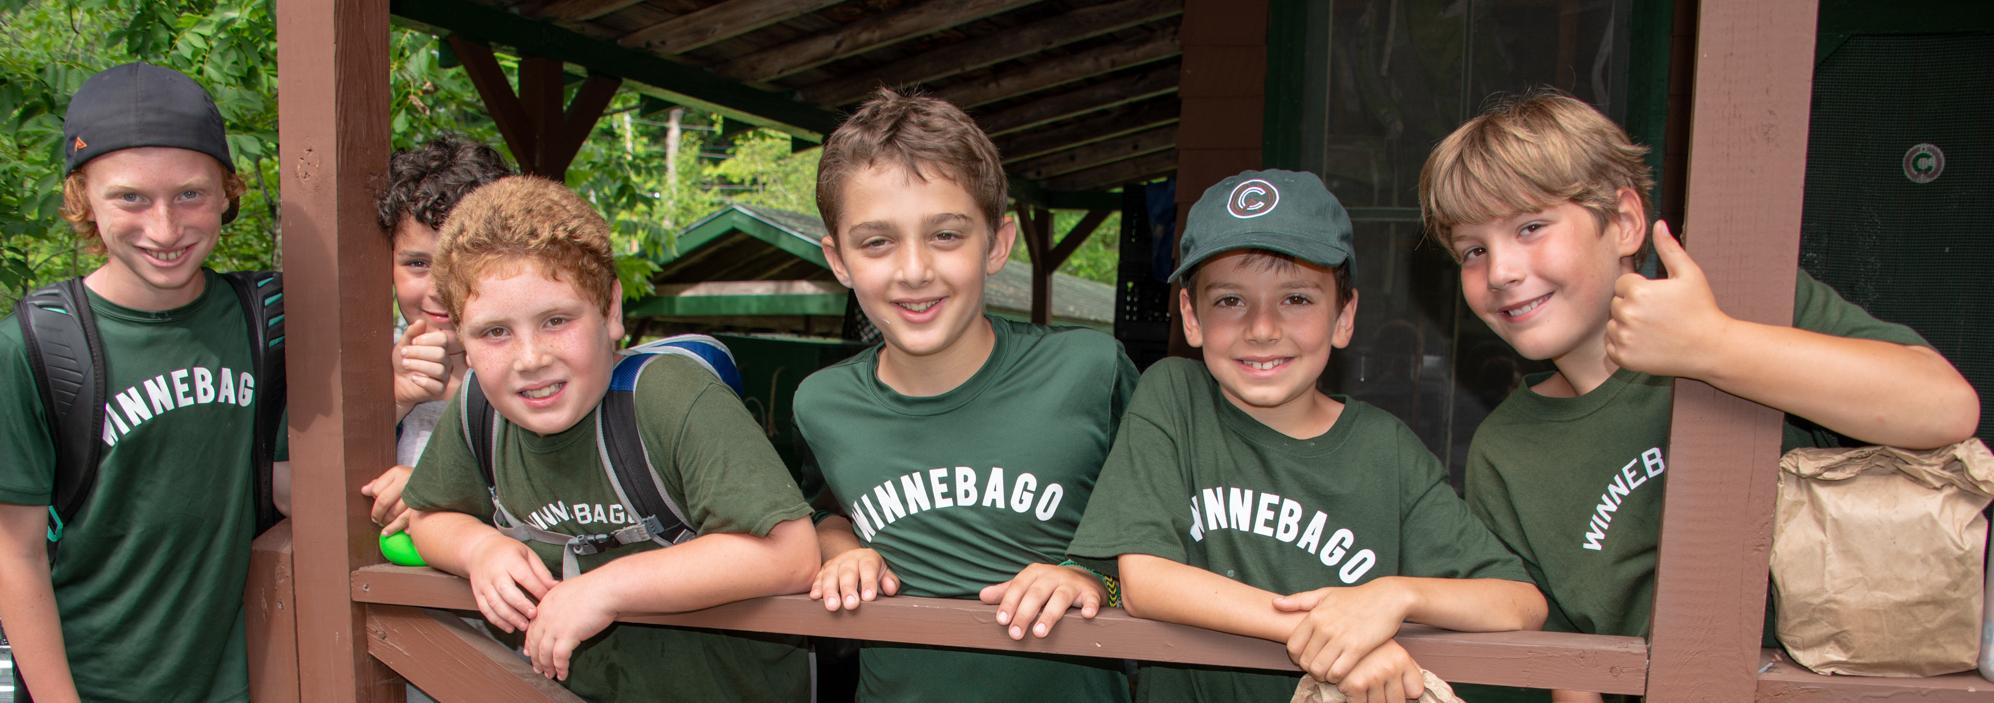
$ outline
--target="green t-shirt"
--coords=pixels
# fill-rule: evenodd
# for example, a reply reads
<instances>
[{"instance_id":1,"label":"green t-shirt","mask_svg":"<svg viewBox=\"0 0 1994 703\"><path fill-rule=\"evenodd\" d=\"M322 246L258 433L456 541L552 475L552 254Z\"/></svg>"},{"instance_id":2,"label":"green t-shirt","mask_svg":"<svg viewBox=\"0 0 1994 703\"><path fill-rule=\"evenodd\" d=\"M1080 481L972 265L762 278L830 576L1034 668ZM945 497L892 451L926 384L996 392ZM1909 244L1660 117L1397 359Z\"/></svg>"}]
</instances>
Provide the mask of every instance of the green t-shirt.
<instances>
[{"instance_id":1,"label":"green t-shirt","mask_svg":"<svg viewBox=\"0 0 1994 703\"><path fill-rule=\"evenodd\" d=\"M1379 408L1339 397L1346 407L1333 426L1319 437L1299 441L1266 426L1232 405L1199 360L1173 358L1160 361L1143 375L1102 473L1095 498L1069 551L1104 572L1122 554L1146 554L1198 567L1258 588L1285 594L1329 586L1357 586L1382 576L1529 579L1519 563L1473 518L1446 481L1444 468L1405 425ZM1296 674L1147 663L1140 671L1137 690L1142 701L1280 701L1293 694Z\"/></svg>"},{"instance_id":2,"label":"green t-shirt","mask_svg":"<svg viewBox=\"0 0 1994 703\"><path fill-rule=\"evenodd\" d=\"M642 442L668 496L685 510L688 520L701 533L745 533L764 537L779 522L808 516L809 509L768 441L734 393L694 360L662 355L647 366L634 392ZM809 662L800 638L729 633L618 623L582 644L573 654L567 688L589 700L706 701L802 701L810 697ZM493 467L500 495L512 516L545 530L566 535L604 533L635 522L618 500L599 460L595 411L567 430L544 437L502 422ZM459 512L489 521L494 509L464 435L458 401L452 400L416 468L404 491L404 502L418 510ZM578 559L584 573L615 558L660 547L646 542ZM555 575L561 573L561 546L527 542Z\"/></svg>"},{"instance_id":3,"label":"green t-shirt","mask_svg":"<svg viewBox=\"0 0 1994 703\"><path fill-rule=\"evenodd\" d=\"M1029 326L992 317L997 341L988 359L970 379L947 393L922 398L901 395L877 380L878 346L818 372L804 380L795 397L796 422L837 506L850 518L861 541L879 552L901 580L903 595L973 599L983 587L1009 580L1028 564L1062 562L1114 434L1115 423L1138 374L1115 340L1096 331ZM860 699L872 701L1126 701L1127 689L1118 661L1024 656L877 644L861 651Z\"/></svg>"},{"instance_id":4,"label":"green t-shirt","mask_svg":"<svg viewBox=\"0 0 1994 703\"><path fill-rule=\"evenodd\" d=\"M1512 551L1519 555L1550 604L1546 630L1646 637L1650 625L1670 435L1674 379L1620 369L1598 388L1578 398L1547 397L1529 389L1549 375L1529 377L1478 428L1471 444L1466 469L1466 491L1470 507ZM1794 327L1827 334L1927 347L1926 341L1907 327L1877 320L1804 272L1797 278ZM1781 449L1840 445L1842 438L1798 417L1787 415ZM1767 471L1778 457L1765 457Z\"/></svg>"},{"instance_id":5,"label":"green t-shirt","mask_svg":"<svg viewBox=\"0 0 1994 703\"><path fill-rule=\"evenodd\" d=\"M229 284L208 271L203 296L189 305L157 313L120 307L90 292L108 373L105 442L96 481L84 505L65 528L51 578L72 675L83 701L238 701L247 699L243 593L255 523L254 480L251 454L260 379L254 378L244 313ZM48 506L53 491L54 448L16 318L0 322L0 408L0 503Z\"/></svg>"}]
</instances>

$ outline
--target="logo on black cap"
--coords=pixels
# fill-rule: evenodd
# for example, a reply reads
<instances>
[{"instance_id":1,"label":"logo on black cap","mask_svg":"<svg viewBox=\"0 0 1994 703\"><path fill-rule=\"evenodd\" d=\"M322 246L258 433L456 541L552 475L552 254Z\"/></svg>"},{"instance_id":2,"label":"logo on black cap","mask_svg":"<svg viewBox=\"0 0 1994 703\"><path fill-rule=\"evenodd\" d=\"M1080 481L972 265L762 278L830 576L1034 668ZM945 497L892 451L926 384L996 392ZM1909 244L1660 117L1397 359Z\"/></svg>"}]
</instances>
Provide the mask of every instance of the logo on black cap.
<instances>
[{"instance_id":1,"label":"logo on black cap","mask_svg":"<svg viewBox=\"0 0 1994 703\"><path fill-rule=\"evenodd\" d=\"M1272 183L1264 179L1252 178L1241 182L1235 186L1228 198L1227 209L1232 216L1242 219L1254 218L1271 213L1279 201L1279 192Z\"/></svg>"}]
</instances>

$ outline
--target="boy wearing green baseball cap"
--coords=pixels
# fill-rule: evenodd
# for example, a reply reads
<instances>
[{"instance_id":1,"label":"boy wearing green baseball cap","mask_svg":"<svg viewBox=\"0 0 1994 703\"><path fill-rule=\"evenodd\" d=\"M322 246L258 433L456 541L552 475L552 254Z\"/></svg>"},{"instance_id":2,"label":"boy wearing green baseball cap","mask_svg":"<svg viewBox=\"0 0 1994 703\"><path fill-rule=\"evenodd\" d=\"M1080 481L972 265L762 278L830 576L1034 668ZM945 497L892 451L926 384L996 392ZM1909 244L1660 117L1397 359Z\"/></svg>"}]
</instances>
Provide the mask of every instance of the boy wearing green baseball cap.
<instances>
[{"instance_id":1,"label":"boy wearing green baseball cap","mask_svg":"<svg viewBox=\"0 0 1994 703\"><path fill-rule=\"evenodd\" d=\"M1296 663L1316 679L1335 684L1354 700L1403 701L1423 692L1419 667L1392 638L1403 621L1473 631L1533 629L1545 618L1545 604L1520 563L1468 511L1446 481L1442 465L1400 421L1378 408L1320 391L1317 385L1333 350L1351 342L1358 297L1352 286L1353 232L1345 209L1312 174L1273 170L1243 172L1213 185L1192 207L1182 239L1183 260L1176 273L1187 341L1202 350L1203 364L1177 357L1159 362L1142 376L1070 551L1075 559L1121 578L1123 605L1131 614L1283 642ZM1155 664L1143 666L1136 689L1140 700L1280 700L1293 693L1294 678L1282 674Z\"/></svg>"}]
</instances>

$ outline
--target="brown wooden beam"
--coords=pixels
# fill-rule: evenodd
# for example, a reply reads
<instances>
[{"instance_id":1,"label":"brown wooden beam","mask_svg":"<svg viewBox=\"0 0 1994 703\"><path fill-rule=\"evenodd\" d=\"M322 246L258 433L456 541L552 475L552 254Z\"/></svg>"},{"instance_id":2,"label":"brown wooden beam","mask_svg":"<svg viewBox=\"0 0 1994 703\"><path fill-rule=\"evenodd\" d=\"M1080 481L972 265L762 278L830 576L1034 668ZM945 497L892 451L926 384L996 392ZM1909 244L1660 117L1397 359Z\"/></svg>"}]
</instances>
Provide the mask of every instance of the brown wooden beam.
<instances>
[{"instance_id":1,"label":"brown wooden beam","mask_svg":"<svg viewBox=\"0 0 1994 703\"><path fill-rule=\"evenodd\" d=\"M1053 247L1048 257L1048 262L1055 271L1062 266L1071 256L1099 227L1115 211L1107 210L1093 210L1087 212L1079 222L1061 238L1058 244Z\"/></svg>"},{"instance_id":2,"label":"brown wooden beam","mask_svg":"<svg viewBox=\"0 0 1994 703\"><path fill-rule=\"evenodd\" d=\"M1972 672L1925 678L1888 678L1815 674L1786 660L1782 652L1767 650L1763 657L1756 692L1756 700L1771 703L1889 703L1893 702L1942 703L1985 703L1994 697L1994 684Z\"/></svg>"},{"instance_id":3,"label":"brown wooden beam","mask_svg":"<svg viewBox=\"0 0 1994 703\"><path fill-rule=\"evenodd\" d=\"M533 136L533 147L531 153L520 157L522 171L561 181L561 171L552 170L550 166L559 138L558 134L564 126L562 119L566 78L561 60L535 56L525 56L520 59L517 70L519 89L518 98L528 119L527 123Z\"/></svg>"},{"instance_id":4,"label":"brown wooden beam","mask_svg":"<svg viewBox=\"0 0 1994 703\"><path fill-rule=\"evenodd\" d=\"M245 596L245 629L251 699L260 703L291 703L300 699L297 647L297 606L293 581L292 523L286 519L253 540Z\"/></svg>"},{"instance_id":5,"label":"brown wooden beam","mask_svg":"<svg viewBox=\"0 0 1994 703\"><path fill-rule=\"evenodd\" d=\"M1138 38L1064 56L1050 56L1035 64L997 72L984 79L949 85L939 91L938 95L965 109L1048 90L1096 76L1181 55L1176 26L1169 26L1154 30Z\"/></svg>"},{"instance_id":6,"label":"brown wooden beam","mask_svg":"<svg viewBox=\"0 0 1994 703\"><path fill-rule=\"evenodd\" d=\"M469 39L459 34L452 34L446 39L456 55L515 159L523 165L536 153L535 132L524 107L519 100L489 45Z\"/></svg>"},{"instance_id":7,"label":"brown wooden beam","mask_svg":"<svg viewBox=\"0 0 1994 703\"><path fill-rule=\"evenodd\" d=\"M534 17L561 22L575 22L591 20L640 4L644 0L556 0L537 9L530 14Z\"/></svg>"},{"instance_id":8,"label":"brown wooden beam","mask_svg":"<svg viewBox=\"0 0 1994 703\"><path fill-rule=\"evenodd\" d=\"M379 561L378 536L359 488L393 463L391 389L378 352L391 346L382 293L390 288L388 245L375 223L375 195L389 156L389 14L386 0L327 2L281 0L276 3L278 94L284 260L300 264L287 267L287 303L292 319L309 323L291 326L288 361L296 599L300 690L315 701L400 701L401 681L367 655L363 609L350 601L352 570Z\"/></svg>"},{"instance_id":9,"label":"brown wooden beam","mask_svg":"<svg viewBox=\"0 0 1994 703\"><path fill-rule=\"evenodd\" d=\"M1172 149L1175 145L1176 128L1174 124L1099 142L1082 147L1055 153L1019 163L1012 167L1012 172L1022 177L1035 180L1045 180L1058 176Z\"/></svg>"},{"instance_id":10,"label":"brown wooden beam","mask_svg":"<svg viewBox=\"0 0 1994 703\"><path fill-rule=\"evenodd\" d=\"M1044 155L1099 142L1156 127L1177 124L1179 117L1179 106L1174 98L1166 97L1124 107L1053 126L1016 133L993 139L1007 165Z\"/></svg>"},{"instance_id":11,"label":"brown wooden beam","mask_svg":"<svg viewBox=\"0 0 1994 703\"><path fill-rule=\"evenodd\" d=\"M978 122L989 135L999 135L1023 130L1075 116L1136 102L1176 91L1181 68L1174 63L1145 69L1133 74L1104 80L977 117Z\"/></svg>"},{"instance_id":12,"label":"brown wooden beam","mask_svg":"<svg viewBox=\"0 0 1994 703\"><path fill-rule=\"evenodd\" d=\"M836 4L843 0L730 0L626 34L617 40L619 45L666 54L681 54L752 32L771 25Z\"/></svg>"},{"instance_id":13,"label":"brown wooden beam","mask_svg":"<svg viewBox=\"0 0 1994 703\"><path fill-rule=\"evenodd\" d=\"M1025 652L1289 671L1296 671L1282 644L1129 616L1118 608L1104 609L1091 621L1069 616L1047 638L1013 641L991 621L992 607L975 601L904 596L880 599L852 612L827 613L820 603L799 594L747 600L689 613L636 615L618 618L623 622ZM1646 667L1646 648L1640 638L1542 632L1458 633L1407 624L1396 637L1423 666L1451 682L1630 693L1641 691ZM380 565L353 573L353 598L370 603L475 611L476 603L465 580L429 569Z\"/></svg>"},{"instance_id":14,"label":"brown wooden beam","mask_svg":"<svg viewBox=\"0 0 1994 703\"><path fill-rule=\"evenodd\" d=\"M877 68L802 88L803 97L812 103L837 106L858 102L880 86L908 86L934 81L1010 60L1035 54L1082 40L1180 14L1182 10L1182 0L1122 0L1083 8L1004 31L1001 41L971 40L915 55Z\"/></svg>"},{"instance_id":15,"label":"brown wooden beam","mask_svg":"<svg viewBox=\"0 0 1994 703\"><path fill-rule=\"evenodd\" d=\"M591 74L577 91L572 103L565 100L564 62L542 57L524 57L519 64L519 91L515 94L489 46L454 34L448 40L523 172L559 181L565 179L565 173L621 85L621 78Z\"/></svg>"},{"instance_id":16,"label":"brown wooden beam","mask_svg":"<svg viewBox=\"0 0 1994 703\"><path fill-rule=\"evenodd\" d=\"M614 97L622 82L620 78L596 75L590 75L578 90L573 100L562 115L559 126L552 135L551 146L543 146L541 168L546 173L564 175Z\"/></svg>"},{"instance_id":17,"label":"brown wooden beam","mask_svg":"<svg viewBox=\"0 0 1994 703\"><path fill-rule=\"evenodd\" d=\"M749 82L766 82L836 60L859 54L1032 4L1039 0L929 0L920 4L857 21L835 30L816 34L730 61L716 67L722 74Z\"/></svg>"},{"instance_id":18,"label":"brown wooden beam","mask_svg":"<svg viewBox=\"0 0 1994 703\"><path fill-rule=\"evenodd\" d=\"M1801 219L1817 7L1815 0L1772 0L1750 3L1702 3L1698 20L1696 74L1684 234L1721 307L1737 319L1782 326L1791 324ZM1781 452L1782 414L1698 382L1680 379L1676 383L1651 643L1653 655L1648 701L1747 700L1756 693L1776 479L1773 463Z\"/></svg>"},{"instance_id":19,"label":"brown wooden beam","mask_svg":"<svg viewBox=\"0 0 1994 703\"><path fill-rule=\"evenodd\" d=\"M449 613L399 606L375 605L367 610L368 651L430 696L443 701L538 701L579 703L581 699L554 682L534 672L526 659L487 635L472 630L468 625Z\"/></svg>"},{"instance_id":20,"label":"brown wooden beam","mask_svg":"<svg viewBox=\"0 0 1994 703\"><path fill-rule=\"evenodd\" d=\"M1179 156L1175 150L1166 150L1061 176L1047 181L1047 187L1063 190L1091 190L1111 188L1144 181L1172 173L1179 168Z\"/></svg>"}]
</instances>

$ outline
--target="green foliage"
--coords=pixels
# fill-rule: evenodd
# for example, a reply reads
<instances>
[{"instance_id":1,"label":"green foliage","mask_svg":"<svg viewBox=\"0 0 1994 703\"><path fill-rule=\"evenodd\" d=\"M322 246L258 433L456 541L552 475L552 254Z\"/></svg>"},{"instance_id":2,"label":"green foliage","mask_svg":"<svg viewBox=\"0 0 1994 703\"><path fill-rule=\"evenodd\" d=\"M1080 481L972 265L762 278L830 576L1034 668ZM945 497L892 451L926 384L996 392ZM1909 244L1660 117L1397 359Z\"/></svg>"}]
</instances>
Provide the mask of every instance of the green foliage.
<instances>
[{"instance_id":1,"label":"green foliage","mask_svg":"<svg viewBox=\"0 0 1994 703\"><path fill-rule=\"evenodd\" d=\"M1117 281L1119 253L1120 212L1110 215L1091 235L1060 267L1058 271L1072 276L1113 286ZM1053 237L1056 244L1086 215L1085 211L1073 210L1055 210L1054 215ZM1012 254L1014 260L1028 263L1031 259L1029 250L1021 235Z\"/></svg>"}]
</instances>

